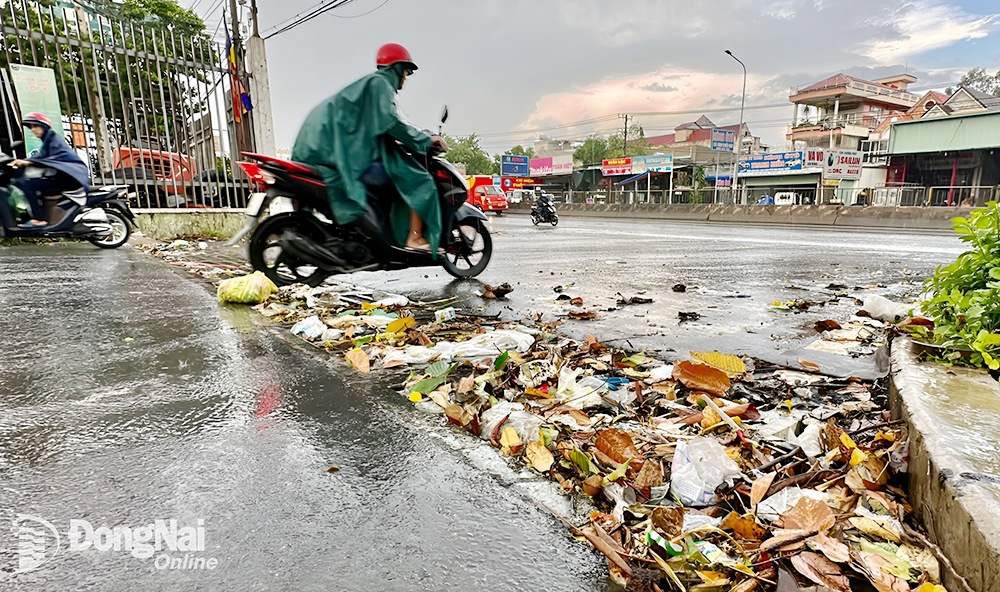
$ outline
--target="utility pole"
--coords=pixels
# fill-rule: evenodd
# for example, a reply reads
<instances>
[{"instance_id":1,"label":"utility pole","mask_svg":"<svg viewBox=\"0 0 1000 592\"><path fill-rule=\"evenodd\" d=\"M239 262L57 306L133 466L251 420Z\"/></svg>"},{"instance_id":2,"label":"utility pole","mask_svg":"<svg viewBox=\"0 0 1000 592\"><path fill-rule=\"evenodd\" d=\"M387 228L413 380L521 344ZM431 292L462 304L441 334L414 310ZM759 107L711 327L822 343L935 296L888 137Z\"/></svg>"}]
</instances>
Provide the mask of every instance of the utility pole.
<instances>
[{"instance_id":1,"label":"utility pole","mask_svg":"<svg viewBox=\"0 0 1000 592\"><path fill-rule=\"evenodd\" d=\"M264 41L259 34L256 0L251 0L252 35L247 43L247 54L250 78L248 82L250 95L254 106L252 119L256 150L266 155L274 155L276 151L276 144L274 134L274 127L270 93L268 67Z\"/></svg>"},{"instance_id":2,"label":"utility pole","mask_svg":"<svg viewBox=\"0 0 1000 592\"><path fill-rule=\"evenodd\" d=\"M626 113L619 116L624 119L623 147L623 157L627 157L627 139L629 124L630 115Z\"/></svg>"}]
</instances>

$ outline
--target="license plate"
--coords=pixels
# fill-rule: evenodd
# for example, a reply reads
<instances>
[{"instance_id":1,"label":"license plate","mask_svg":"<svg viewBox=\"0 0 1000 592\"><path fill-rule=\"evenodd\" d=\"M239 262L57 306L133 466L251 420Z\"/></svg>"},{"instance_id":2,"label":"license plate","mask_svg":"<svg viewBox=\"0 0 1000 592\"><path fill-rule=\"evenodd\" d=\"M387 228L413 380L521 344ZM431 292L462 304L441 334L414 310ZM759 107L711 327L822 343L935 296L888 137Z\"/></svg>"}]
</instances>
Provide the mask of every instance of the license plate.
<instances>
[{"instance_id":1,"label":"license plate","mask_svg":"<svg viewBox=\"0 0 1000 592\"><path fill-rule=\"evenodd\" d=\"M251 195L247 208L247 215L254 217L259 216L267 193L258 192Z\"/></svg>"}]
</instances>

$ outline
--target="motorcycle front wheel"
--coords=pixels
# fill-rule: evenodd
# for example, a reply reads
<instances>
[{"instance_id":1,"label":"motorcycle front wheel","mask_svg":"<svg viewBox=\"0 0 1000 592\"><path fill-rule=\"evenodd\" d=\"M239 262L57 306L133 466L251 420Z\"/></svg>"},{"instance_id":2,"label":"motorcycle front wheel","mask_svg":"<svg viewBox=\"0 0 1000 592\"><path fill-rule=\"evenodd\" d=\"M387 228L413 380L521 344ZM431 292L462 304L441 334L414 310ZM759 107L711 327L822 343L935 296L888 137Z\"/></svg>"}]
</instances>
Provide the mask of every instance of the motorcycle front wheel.
<instances>
[{"instance_id":1,"label":"motorcycle front wheel","mask_svg":"<svg viewBox=\"0 0 1000 592\"><path fill-rule=\"evenodd\" d=\"M441 246L446 250L442 256L442 265L449 274L457 278L475 277L485 270L490 260L492 253L492 241L489 232L481 220L477 219L467 219L456 223L452 221L453 226L445 235L445 240Z\"/></svg>"},{"instance_id":2,"label":"motorcycle front wheel","mask_svg":"<svg viewBox=\"0 0 1000 592\"><path fill-rule=\"evenodd\" d=\"M321 243L324 239L321 230L315 227L315 223L305 218L303 214L293 212L270 217L258 226L252 235L248 245L250 263L255 271L260 271L278 286L303 283L313 287L318 286L328 277L329 273L296 257L282 248L279 241L286 231L292 231Z\"/></svg>"},{"instance_id":3,"label":"motorcycle front wheel","mask_svg":"<svg viewBox=\"0 0 1000 592\"><path fill-rule=\"evenodd\" d=\"M538 225L540 221L539 220L538 216L534 214L531 214L531 218L532 222L534 225Z\"/></svg>"}]
</instances>

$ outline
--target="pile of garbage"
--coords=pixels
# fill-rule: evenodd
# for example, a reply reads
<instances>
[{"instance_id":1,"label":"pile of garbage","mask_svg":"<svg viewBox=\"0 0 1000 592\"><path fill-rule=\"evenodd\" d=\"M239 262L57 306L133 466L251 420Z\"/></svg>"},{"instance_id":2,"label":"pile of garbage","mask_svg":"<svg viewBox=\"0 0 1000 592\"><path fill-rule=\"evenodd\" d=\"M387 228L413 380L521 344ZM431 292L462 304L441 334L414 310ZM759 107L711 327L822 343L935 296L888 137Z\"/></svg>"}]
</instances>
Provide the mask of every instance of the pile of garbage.
<instances>
[{"instance_id":1,"label":"pile of garbage","mask_svg":"<svg viewBox=\"0 0 1000 592\"><path fill-rule=\"evenodd\" d=\"M547 323L538 318L520 322L456 310L454 301L412 302L405 297L347 285L312 287L294 284L262 297L256 309L316 346L341 357L359 372L410 370L398 391L416 406L494 445L512 464L545 476L574 498L575 514L560 517L577 537L605 555L612 579L631 590L792 590L813 585L840 591L872 587L882 592L942 592L941 569L951 569L944 555L915 528L904 488L909 446L908 428L888 415L886 378L831 377L821 362L798 357L794 369L718 352L691 352L689 359L659 360L649 352L611 347L592 335L578 342L558 334L559 321ZM880 322L862 313L850 327L823 321L815 327L842 353L883 345L896 319L883 314ZM822 349L804 355L832 355Z\"/></svg>"},{"instance_id":2,"label":"pile of garbage","mask_svg":"<svg viewBox=\"0 0 1000 592\"><path fill-rule=\"evenodd\" d=\"M206 251L213 247L221 249L222 247L217 245L217 241L209 242L202 240L187 240L181 237L169 242L138 242L134 247L144 253L160 258L171 265L185 269L191 273L210 280L215 280L246 275L250 272L248 265L239 263L243 255L238 252L234 252L232 265L219 262L207 262L206 259L217 259L217 256L206 256Z\"/></svg>"}]
</instances>

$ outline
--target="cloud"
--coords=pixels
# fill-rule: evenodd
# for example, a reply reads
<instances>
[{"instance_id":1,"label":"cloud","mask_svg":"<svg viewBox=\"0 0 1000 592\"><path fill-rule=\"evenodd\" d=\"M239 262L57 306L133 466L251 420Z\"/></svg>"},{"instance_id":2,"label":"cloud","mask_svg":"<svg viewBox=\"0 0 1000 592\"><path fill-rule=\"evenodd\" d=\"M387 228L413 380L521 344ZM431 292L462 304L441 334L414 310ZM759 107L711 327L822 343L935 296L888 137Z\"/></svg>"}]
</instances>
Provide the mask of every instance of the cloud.
<instances>
[{"instance_id":1,"label":"cloud","mask_svg":"<svg viewBox=\"0 0 1000 592\"><path fill-rule=\"evenodd\" d=\"M968 14L954 6L919 2L912 4L906 4L882 19L882 23L887 29L887 33L893 32L896 36L871 42L863 52L867 56L883 63L897 63L904 58L951 45L960 41L984 38L995 29L1000 15L981 16Z\"/></svg>"},{"instance_id":2,"label":"cloud","mask_svg":"<svg viewBox=\"0 0 1000 592\"><path fill-rule=\"evenodd\" d=\"M654 83L638 87L642 90L653 92L674 92L678 90L678 88L671 86L666 86L659 83Z\"/></svg>"}]
</instances>

